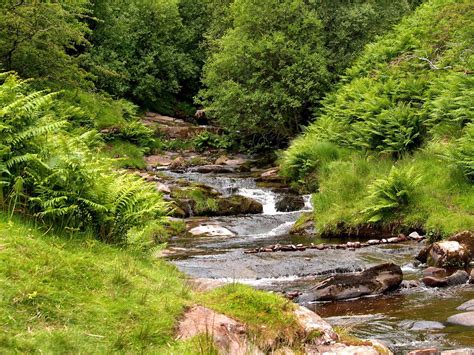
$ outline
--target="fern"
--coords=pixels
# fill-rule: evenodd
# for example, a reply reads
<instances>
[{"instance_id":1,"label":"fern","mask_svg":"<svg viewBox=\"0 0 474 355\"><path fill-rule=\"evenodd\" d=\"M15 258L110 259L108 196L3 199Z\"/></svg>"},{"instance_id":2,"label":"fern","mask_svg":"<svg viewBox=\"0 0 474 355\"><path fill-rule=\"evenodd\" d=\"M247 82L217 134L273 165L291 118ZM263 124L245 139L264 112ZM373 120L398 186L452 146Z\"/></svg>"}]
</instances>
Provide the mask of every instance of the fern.
<instances>
[{"instance_id":1,"label":"fern","mask_svg":"<svg viewBox=\"0 0 474 355\"><path fill-rule=\"evenodd\" d=\"M367 198L368 207L361 212L367 216L367 222L374 223L396 217L397 214L403 212L404 209L409 207L416 189L421 182L421 177L415 174L412 168L407 170L398 168L393 166L389 174L386 178L382 178L375 181L369 186L369 195Z\"/></svg>"}]
</instances>

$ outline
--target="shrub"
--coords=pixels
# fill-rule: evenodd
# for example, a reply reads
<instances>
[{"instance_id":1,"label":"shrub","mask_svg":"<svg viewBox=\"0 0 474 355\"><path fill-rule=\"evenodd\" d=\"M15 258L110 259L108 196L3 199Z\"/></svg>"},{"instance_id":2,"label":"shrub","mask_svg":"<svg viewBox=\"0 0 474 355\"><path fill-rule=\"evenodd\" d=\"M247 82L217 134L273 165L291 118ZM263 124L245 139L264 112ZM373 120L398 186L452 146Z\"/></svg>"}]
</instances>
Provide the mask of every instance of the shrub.
<instances>
[{"instance_id":1,"label":"shrub","mask_svg":"<svg viewBox=\"0 0 474 355\"><path fill-rule=\"evenodd\" d=\"M474 122L465 127L463 135L458 139L457 139L447 155L448 160L458 167L462 170L464 174L469 180L474 181Z\"/></svg>"},{"instance_id":2,"label":"shrub","mask_svg":"<svg viewBox=\"0 0 474 355\"><path fill-rule=\"evenodd\" d=\"M401 169L393 166L387 177L375 180L369 187L369 195L367 201L369 206L361 212L368 216L368 222L372 223L390 220L405 209L408 208L413 200L416 189L421 182L421 177L414 173L413 168L409 169Z\"/></svg>"},{"instance_id":3,"label":"shrub","mask_svg":"<svg viewBox=\"0 0 474 355\"><path fill-rule=\"evenodd\" d=\"M303 138L295 140L290 149L285 152L280 160L282 167L281 174L285 177L298 182L303 183L305 178L315 172L326 164L340 158L342 150L333 143L324 141L318 142L319 141L314 142Z\"/></svg>"},{"instance_id":4,"label":"shrub","mask_svg":"<svg viewBox=\"0 0 474 355\"><path fill-rule=\"evenodd\" d=\"M197 136L193 139L193 144L194 148L198 151L203 151L208 148L222 149L226 149L230 148L232 144L228 137L212 133L208 131L204 131Z\"/></svg>"}]
</instances>

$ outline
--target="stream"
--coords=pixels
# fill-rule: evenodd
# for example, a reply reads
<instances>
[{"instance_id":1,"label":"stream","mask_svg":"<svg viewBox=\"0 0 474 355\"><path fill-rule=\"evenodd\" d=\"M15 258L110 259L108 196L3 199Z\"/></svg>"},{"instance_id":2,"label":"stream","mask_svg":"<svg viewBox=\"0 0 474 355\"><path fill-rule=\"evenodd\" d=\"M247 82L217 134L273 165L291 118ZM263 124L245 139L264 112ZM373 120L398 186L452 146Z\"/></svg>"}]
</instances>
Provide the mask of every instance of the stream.
<instances>
[{"instance_id":1,"label":"stream","mask_svg":"<svg viewBox=\"0 0 474 355\"><path fill-rule=\"evenodd\" d=\"M244 250L273 244L346 243L348 239L334 240L325 240L292 235L287 233L303 211L283 213L276 211L275 205L280 193L257 185L253 178L238 174L213 175L189 172L182 174L166 172L175 179L181 178L211 186L225 195L238 194L253 198L263 204L263 214L226 217L194 218L198 222L206 222L220 224L237 234L232 237L183 237L172 239L168 246L173 252L169 259L182 271L194 278L208 278L251 285L259 289L278 292L303 291L319 280L332 274L358 271L381 263L392 262L401 266L406 280L421 279L422 270L413 265L414 257L423 246L414 241L397 244L386 244L353 250L337 249L308 249L304 251L244 254ZM455 308L474 297L474 287L468 285L442 289L419 287L399 290L387 295L335 302L310 304L310 308L323 317L334 326L343 328L359 338L382 340L395 354L402 354L414 349L432 348L445 349L456 349L474 346L474 329L450 325L445 322L448 317L458 312ZM427 329L422 321L433 321L442 323L445 328L433 330ZM311 211L310 196L305 196L306 203L303 210Z\"/></svg>"}]
</instances>

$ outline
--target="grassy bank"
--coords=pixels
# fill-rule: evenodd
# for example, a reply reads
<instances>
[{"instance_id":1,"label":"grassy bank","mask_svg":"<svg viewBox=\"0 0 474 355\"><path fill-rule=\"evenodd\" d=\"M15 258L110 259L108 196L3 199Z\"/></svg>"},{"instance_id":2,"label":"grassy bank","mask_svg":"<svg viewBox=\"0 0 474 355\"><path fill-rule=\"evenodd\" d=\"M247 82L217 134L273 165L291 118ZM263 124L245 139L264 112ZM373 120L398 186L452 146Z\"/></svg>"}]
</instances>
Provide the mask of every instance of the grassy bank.
<instances>
[{"instance_id":1,"label":"grassy bank","mask_svg":"<svg viewBox=\"0 0 474 355\"><path fill-rule=\"evenodd\" d=\"M0 352L89 353L101 353L115 351L139 352L145 349L150 351L160 349L173 341L175 323L191 297L182 275L167 263L125 250L105 245L86 235L78 235L68 238L43 233L19 220L7 221L4 215L0 215L0 277L3 289L0 301L2 328L0 338Z\"/></svg>"},{"instance_id":2,"label":"grassy bank","mask_svg":"<svg viewBox=\"0 0 474 355\"><path fill-rule=\"evenodd\" d=\"M281 157L282 173L301 189L314 192L315 222L318 232L323 235L345 235L369 229L389 231L395 233L415 229L422 230L436 237L442 237L461 230L474 229L474 149L474 117L472 68L474 63L472 33L474 8L471 2L459 0L431 0L419 7L415 13L402 21L392 32L366 47L362 55L348 71L338 88L326 98L322 109L304 135L296 139L288 150Z\"/></svg>"},{"instance_id":3,"label":"grassy bank","mask_svg":"<svg viewBox=\"0 0 474 355\"><path fill-rule=\"evenodd\" d=\"M9 220L4 214L0 214L0 281L3 289L0 299L0 352L11 353L105 353L116 352L135 353L139 352L184 354L211 353L215 350L211 342L204 336L185 341L175 341L176 325L187 307L197 302L248 324L249 337L259 345L267 349L293 343L301 333L291 312L292 306L290 302L275 295L257 291L243 285L232 285L206 293L196 293L189 289L184 275L165 261L126 249L106 245L85 234L62 236L47 233L20 219Z\"/></svg>"}]
</instances>

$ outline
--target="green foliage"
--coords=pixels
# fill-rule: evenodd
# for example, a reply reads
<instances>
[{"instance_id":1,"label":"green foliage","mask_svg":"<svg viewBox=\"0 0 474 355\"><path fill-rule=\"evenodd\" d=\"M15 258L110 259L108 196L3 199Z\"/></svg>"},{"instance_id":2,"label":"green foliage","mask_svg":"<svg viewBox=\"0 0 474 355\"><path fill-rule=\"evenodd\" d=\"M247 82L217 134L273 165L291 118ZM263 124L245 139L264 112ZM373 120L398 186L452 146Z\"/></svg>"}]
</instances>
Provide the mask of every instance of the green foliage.
<instances>
[{"instance_id":1,"label":"green foliage","mask_svg":"<svg viewBox=\"0 0 474 355\"><path fill-rule=\"evenodd\" d=\"M357 57L363 49L365 45L376 37L391 29L392 26L398 23L403 16L411 12L421 1L415 1L405 0L399 1L373 0L371 1L359 0L347 2L338 0L333 1L319 0L315 0L314 5L324 25L325 39L326 47L328 50L328 61L330 72L334 75L334 79L337 80L337 76L343 72Z\"/></svg>"},{"instance_id":2,"label":"green foliage","mask_svg":"<svg viewBox=\"0 0 474 355\"><path fill-rule=\"evenodd\" d=\"M283 1L267 0L258 2L247 0L236 0L231 6L231 16L233 25L217 43L219 49L211 55L204 68L203 81L205 88L200 92L201 102L206 108L206 112L214 118L236 138L255 144L267 143L276 144L289 138L309 116L309 110L320 98L327 88L326 51L322 44L322 27L315 11L302 0L289 0Z\"/></svg>"},{"instance_id":3,"label":"green foliage","mask_svg":"<svg viewBox=\"0 0 474 355\"><path fill-rule=\"evenodd\" d=\"M5 69L18 71L23 77L33 77L49 83L71 86L88 86L90 77L80 66L80 52L89 45L86 37L91 33L85 19L90 13L89 0L78 0L73 2L59 1L3 1L0 7L0 61Z\"/></svg>"},{"instance_id":4,"label":"green foliage","mask_svg":"<svg viewBox=\"0 0 474 355\"><path fill-rule=\"evenodd\" d=\"M422 4L413 15L406 18L390 33L369 45L348 71L342 83L324 100L322 109L304 135L296 140L282 158L282 171L292 178L305 181L308 186L313 186L314 176L308 166L317 166L318 158L310 158L309 162L299 162L299 157L322 143L331 142L337 146L350 149L351 153L317 168L320 193L314 194L315 222L319 232L341 233L341 228L356 230L362 225L408 228L424 228L436 235L445 235L464 229L473 229L474 221L471 214L474 195L472 180L473 142L472 138L473 100L472 90L473 78L468 74L473 64L472 48L474 8L471 2L459 0L432 0ZM446 159L452 163L447 167Z\"/></svg>"},{"instance_id":5,"label":"green foliage","mask_svg":"<svg viewBox=\"0 0 474 355\"><path fill-rule=\"evenodd\" d=\"M204 131L197 136L193 139L193 144L194 148L198 151L203 151L210 148L213 149L228 149L231 147L232 143L227 136L219 135L208 131Z\"/></svg>"},{"instance_id":6,"label":"green foliage","mask_svg":"<svg viewBox=\"0 0 474 355\"><path fill-rule=\"evenodd\" d=\"M455 142L453 146L447 154L448 160L461 169L467 178L474 182L474 123L471 123L465 127L463 135L458 139Z\"/></svg>"},{"instance_id":7,"label":"green foliage","mask_svg":"<svg viewBox=\"0 0 474 355\"><path fill-rule=\"evenodd\" d=\"M297 182L301 183L305 182L304 178L316 172L320 168L332 161L339 159L341 156L341 149L332 143L323 141L314 143L314 142L304 139L296 139L290 148L283 156L280 160L282 167L281 174L285 177Z\"/></svg>"},{"instance_id":8,"label":"green foliage","mask_svg":"<svg viewBox=\"0 0 474 355\"><path fill-rule=\"evenodd\" d=\"M67 123L59 108L54 108L53 99L55 95L42 92L30 92L26 83L13 75L3 74L3 82L0 86L0 155L1 207L8 209L11 213L18 212L35 217L41 221L56 228L78 230L93 229L103 241L125 243L128 230L134 227L141 226L166 214L167 207L151 185L146 184L136 177L111 172L109 161L97 157L97 153L91 149L94 144L96 133L88 132L78 136L70 134L62 129Z\"/></svg>"},{"instance_id":9,"label":"green foliage","mask_svg":"<svg viewBox=\"0 0 474 355\"><path fill-rule=\"evenodd\" d=\"M121 97L128 97L150 108L159 109L164 113L173 104L174 96L180 92L182 83L187 80L197 80L199 67L193 60L191 56L192 51L187 47L189 42L195 35L189 32L183 24L180 15L178 0L159 0L155 1L136 0L127 2L97 1L94 6L94 15L98 20L92 38L94 46L89 53L87 62L91 70L97 77L97 85L102 89L114 95Z\"/></svg>"},{"instance_id":10,"label":"green foliage","mask_svg":"<svg viewBox=\"0 0 474 355\"><path fill-rule=\"evenodd\" d=\"M390 171L387 177L376 180L369 185L368 207L361 212L368 215L368 222L373 223L388 219L408 208L413 201L415 192L421 181L420 176L416 176L412 168L408 170L404 170L393 166Z\"/></svg>"}]
</instances>

